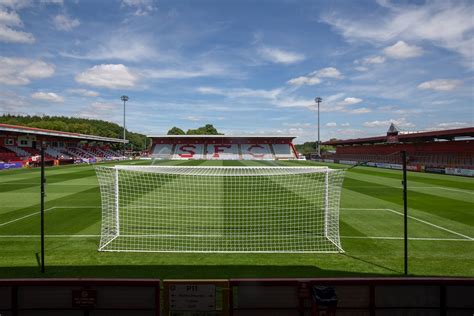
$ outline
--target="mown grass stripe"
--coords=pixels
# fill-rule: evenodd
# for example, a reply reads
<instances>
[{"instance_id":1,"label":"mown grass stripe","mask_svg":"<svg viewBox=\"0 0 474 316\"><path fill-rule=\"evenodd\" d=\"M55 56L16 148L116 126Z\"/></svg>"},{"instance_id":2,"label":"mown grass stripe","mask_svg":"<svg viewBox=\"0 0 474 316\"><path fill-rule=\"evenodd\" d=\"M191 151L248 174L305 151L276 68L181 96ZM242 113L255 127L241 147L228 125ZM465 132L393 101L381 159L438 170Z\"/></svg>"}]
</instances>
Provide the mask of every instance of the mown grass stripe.
<instances>
[{"instance_id":1,"label":"mown grass stripe","mask_svg":"<svg viewBox=\"0 0 474 316\"><path fill-rule=\"evenodd\" d=\"M435 215L441 218L448 219L460 223L470 225L474 225L474 217L471 216L472 203L466 202L445 197L422 193L420 192L409 191L408 198L408 205L410 209L415 209ZM400 205L403 205L402 194L402 188L398 188L380 184L378 189L367 188L373 183L366 181L358 180L348 177L347 176L343 184L350 186L352 191L375 197L382 200ZM456 212L451 211L455 208ZM384 188L383 190L379 188Z\"/></svg>"}]
</instances>

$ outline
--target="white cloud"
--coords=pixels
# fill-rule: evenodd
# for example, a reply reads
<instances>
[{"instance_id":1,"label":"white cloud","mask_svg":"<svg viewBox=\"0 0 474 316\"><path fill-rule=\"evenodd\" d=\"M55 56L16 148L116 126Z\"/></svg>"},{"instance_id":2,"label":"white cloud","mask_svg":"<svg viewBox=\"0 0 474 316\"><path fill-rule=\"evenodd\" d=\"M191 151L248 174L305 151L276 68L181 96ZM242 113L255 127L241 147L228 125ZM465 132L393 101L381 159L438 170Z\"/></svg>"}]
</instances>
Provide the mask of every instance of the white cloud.
<instances>
[{"instance_id":1,"label":"white cloud","mask_svg":"<svg viewBox=\"0 0 474 316\"><path fill-rule=\"evenodd\" d=\"M355 67L356 70L361 72L365 72L369 70L369 68L364 66L359 66Z\"/></svg>"},{"instance_id":2,"label":"white cloud","mask_svg":"<svg viewBox=\"0 0 474 316\"><path fill-rule=\"evenodd\" d=\"M267 90L259 89L238 88L234 89L222 89L211 87L199 87L196 91L202 94L208 94L219 95L231 98L244 98L244 97L269 99L274 100L281 94L282 90L280 89Z\"/></svg>"},{"instance_id":3,"label":"white cloud","mask_svg":"<svg viewBox=\"0 0 474 316\"><path fill-rule=\"evenodd\" d=\"M371 128L377 128L384 127L388 128L392 122L394 124L398 127L403 128L412 128L416 126L413 123L406 121L405 117L400 119L380 120L371 121L365 122L364 121L363 126Z\"/></svg>"},{"instance_id":4,"label":"white cloud","mask_svg":"<svg viewBox=\"0 0 474 316\"><path fill-rule=\"evenodd\" d=\"M350 123L346 122L341 124L340 123L341 127L349 127L350 125Z\"/></svg>"},{"instance_id":5,"label":"white cloud","mask_svg":"<svg viewBox=\"0 0 474 316\"><path fill-rule=\"evenodd\" d=\"M335 122L330 122L325 125L328 127L332 127L330 128L334 127L337 127L337 123Z\"/></svg>"},{"instance_id":6,"label":"white cloud","mask_svg":"<svg viewBox=\"0 0 474 316\"><path fill-rule=\"evenodd\" d=\"M423 41L429 41L435 45L461 54L467 62L472 63L474 39L472 35L474 24L472 5L470 1L463 2L459 1L432 1L422 5L404 4L399 5L391 3L385 6L389 13L372 19L362 17L358 19L351 16L343 17L333 14L323 16L322 20L331 25L337 30L349 41L355 42L362 40L375 43L387 43L394 40Z\"/></svg>"},{"instance_id":7,"label":"white cloud","mask_svg":"<svg viewBox=\"0 0 474 316\"><path fill-rule=\"evenodd\" d=\"M0 11L0 23L1 25L16 26L21 26L23 25L21 20L17 13L13 11L11 12L4 11Z\"/></svg>"},{"instance_id":8,"label":"white cloud","mask_svg":"<svg viewBox=\"0 0 474 316\"><path fill-rule=\"evenodd\" d=\"M118 60L138 62L145 60L152 60L155 62L158 60L163 60L163 57L149 44L154 42L135 33L117 31L107 39L99 40L99 43L94 43L90 46L97 47L84 54L60 52L60 55L71 58L90 60Z\"/></svg>"},{"instance_id":9,"label":"white cloud","mask_svg":"<svg viewBox=\"0 0 474 316\"><path fill-rule=\"evenodd\" d=\"M32 98L35 99L49 101L61 103L64 102L64 98L60 96L55 93L51 92L36 92L31 95Z\"/></svg>"},{"instance_id":10,"label":"white cloud","mask_svg":"<svg viewBox=\"0 0 474 316\"><path fill-rule=\"evenodd\" d=\"M372 111L368 108L364 107L360 108L359 108L352 110L350 110L349 113L354 114L364 114L369 113Z\"/></svg>"},{"instance_id":11,"label":"white cloud","mask_svg":"<svg viewBox=\"0 0 474 316\"><path fill-rule=\"evenodd\" d=\"M153 0L122 0L122 6L126 7L130 7L135 9L134 15L139 16L145 16L150 14L155 11L156 11L156 7Z\"/></svg>"},{"instance_id":12,"label":"white cloud","mask_svg":"<svg viewBox=\"0 0 474 316\"><path fill-rule=\"evenodd\" d=\"M4 25L0 25L0 42L21 43L27 44L31 44L35 42L35 40L34 36L30 33L19 31L14 30Z\"/></svg>"},{"instance_id":13,"label":"white cloud","mask_svg":"<svg viewBox=\"0 0 474 316\"><path fill-rule=\"evenodd\" d=\"M31 0L0 0L0 8L4 7L5 8L9 8L15 10L23 9L23 8L31 6L32 4Z\"/></svg>"},{"instance_id":14,"label":"white cloud","mask_svg":"<svg viewBox=\"0 0 474 316\"><path fill-rule=\"evenodd\" d=\"M69 89L68 92L71 93L87 97L95 97L99 96L99 94L98 92L84 89Z\"/></svg>"},{"instance_id":15,"label":"white cloud","mask_svg":"<svg viewBox=\"0 0 474 316\"><path fill-rule=\"evenodd\" d=\"M77 75L76 75L75 79L77 82L97 87L103 87L111 89L130 88L134 87L138 80L138 76L131 72L127 67L122 64L103 64L99 65L96 65Z\"/></svg>"},{"instance_id":16,"label":"white cloud","mask_svg":"<svg viewBox=\"0 0 474 316\"><path fill-rule=\"evenodd\" d=\"M391 105L386 105L378 107L377 106L377 110L381 112L388 112L394 114L404 115L418 113L422 112L422 110L418 108L401 108L397 106Z\"/></svg>"},{"instance_id":17,"label":"white cloud","mask_svg":"<svg viewBox=\"0 0 474 316\"><path fill-rule=\"evenodd\" d=\"M70 31L74 28L80 25L80 21L78 19L74 19L68 16L63 14L58 14L60 15L56 15L53 19L53 22L56 29L66 31Z\"/></svg>"},{"instance_id":18,"label":"white cloud","mask_svg":"<svg viewBox=\"0 0 474 316\"><path fill-rule=\"evenodd\" d=\"M333 67L329 67L314 71L310 73L306 76L302 76L291 79L287 83L294 86L311 85L315 85L321 83L321 78L343 79L343 77L339 70Z\"/></svg>"},{"instance_id":19,"label":"white cloud","mask_svg":"<svg viewBox=\"0 0 474 316\"><path fill-rule=\"evenodd\" d=\"M282 64L291 64L299 62L304 60L305 56L299 53L287 51L278 48L266 47L260 47L258 50L259 55L266 60L270 62Z\"/></svg>"},{"instance_id":20,"label":"white cloud","mask_svg":"<svg viewBox=\"0 0 474 316\"><path fill-rule=\"evenodd\" d=\"M315 109L315 103L314 99L305 99L293 96L286 96L274 101L273 104L277 106L278 107L304 107L310 109Z\"/></svg>"},{"instance_id":21,"label":"white cloud","mask_svg":"<svg viewBox=\"0 0 474 316\"><path fill-rule=\"evenodd\" d=\"M199 116L188 115L190 116L186 116L185 119L191 121L199 121L203 118Z\"/></svg>"},{"instance_id":22,"label":"white cloud","mask_svg":"<svg viewBox=\"0 0 474 316\"><path fill-rule=\"evenodd\" d=\"M291 123L286 122L282 124L285 126L292 127L302 128L300 127L310 127L313 125L310 123L303 123L301 122ZM286 117L283 118L286 119Z\"/></svg>"},{"instance_id":23,"label":"white cloud","mask_svg":"<svg viewBox=\"0 0 474 316\"><path fill-rule=\"evenodd\" d=\"M446 91L451 91L457 88L463 84L463 81L459 80L449 79L435 79L437 80L433 80L425 82L424 82L418 85L418 88L424 90Z\"/></svg>"},{"instance_id":24,"label":"white cloud","mask_svg":"<svg viewBox=\"0 0 474 316\"><path fill-rule=\"evenodd\" d=\"M27 59L23 58L3 57L0 56L0 83L11 85L25 85L30 83L34 79L40 79L49 77L53 75L55 70L54 65L46 63L40 60Z\"/></svg>"},{"instance_id":25,"label":"white cloud","mask_svg":"<svg viewBox=\"0 0 474 316\"><path fill-rule=\"evenodd\" d=\"M34 36L30 33L16 30L11 27L22 27L23 24L20 18L16 12L9 12L2 9L0 4L0 42L14 43L18 43L31 44L35 42Z\"/></svg>"},{"instance_id":26,"label":"white cloud","mask_svg":"<svg viewBox=\"0 0 474 316\"><path fill-rule=\"evenodd\" d=\"M454 121L456 122L449 122L439 123L436 127L444 129L457 128L467 127L473 124L471 122L471 124L464 122L460 122Z\"/></svg>"},{"instance_id":27,"label":"white cloud","mask_svg":"<svg viewBox=\"0 0 474 316\"><path fill-rule=\"evenodd\" d=\"M416 57L420 56L424 53L423 52L422 48L415 45L410 46L403 41L398 41L397 43L384 49L384 52L386 56L396 59L404 59Z\"/></svg>"},{"instance_id":28,"label":"white cloud","mask_svg":"<svg viewBox=\"0 0 474 316\"><path fill-rule=\"evenodd\" d=\"M64 1L62 0L41 0L41 3L44 4L52 4L61 5L61 7L64 3Z\"/></svg>"},{"instance_id":29,"label":"white cloud","mask_svg":"<svg viewBox=\"0 0 474 316\"><path fill-rule=\"evenodd\" d=\"M340 104L341 105L350 105L357 104L363 101L362 99L353 97L348 97L344 99Z\"/></svg>"},{"instance_id":30,"label":"white cloud","mask_svg":"<svg viewBox=\"0 0 474 316\"><path fill-rule=\"evenodd\" d=\"M226 67L214 64L202 64L197 67L193 67L189 64L187 68L167 69L149 69L142 72L142 76L157 79L185 79L201 77L220 76L225 76L229 75L229 71Z\"/></svg>"},{"instance_id":31,"label":"white cloud","mask_svg":"<svg viewBox=\"0 0 474 316\"><path fill-rule=\"evenodd\" d=\"M320 78L325 78L342 79L343 77L339 70L333 67L328 67L321 69L310 74L313 74Z\"/></svg>"},{"instance_id":32,"label":"white cloud","mask_svg":"<svg viewBox=\"0 0 474 316\"><path fill-rule=\"evenodd\" d=\"M371 56L364 58L359 62L365 65L376 64L381 64L385 62L385 57L381 56Z\"/></svg>"},{"instance_id":33,"label":"white cloud","mask_svg":"<svg viewBox=\"0 0 474 316\"><path fill-rule=\"evenodd\" d=\"M314 77L308 76L299 76L301 77L294 78L287 81L288 84L296 86L309 85L316 85L320 83L321 83L321 79L317 78L319 77L312 76Z\"/></svg>"}]
</instances>

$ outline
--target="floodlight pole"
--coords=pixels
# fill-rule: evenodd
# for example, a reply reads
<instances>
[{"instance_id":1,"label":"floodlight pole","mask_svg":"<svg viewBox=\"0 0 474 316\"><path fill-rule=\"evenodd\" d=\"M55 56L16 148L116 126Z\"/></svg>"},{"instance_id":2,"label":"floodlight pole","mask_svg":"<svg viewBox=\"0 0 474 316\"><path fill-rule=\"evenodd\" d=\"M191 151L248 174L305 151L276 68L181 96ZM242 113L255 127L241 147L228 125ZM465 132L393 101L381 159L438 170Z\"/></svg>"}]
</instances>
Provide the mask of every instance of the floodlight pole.
<instances>
[{"instance_id":1,"label":"floodlight pole","mask_svg":"<svg viewBox=\"0 0 474 316\"><path fill-rule=\"evenodd\" d=\"M45 176L45 155L44 151L45 149L45 145L43 141L41 144L40 156L41 162L41 187L40 192L41 190L40 212L41 240L41 273L45 273L45 263L44 240L45 236L44 229L44 209L45 187L45 181L46 183Z\"/></svg>"},{"instance_id":2,"label":"floodlight pole","mask_svg":"<svg viewBox=\"0 0 474 316\"><path fill-rule=\"evenodd\" d=\"M407 201L407 155L406 151L402 151L401 154L402 154L403 172L403 192L404 214L404 274L408 276L408 224Z\"/></svg>"},{"instance_id":3,"label":"floodlight pole","mask_svg":"<svg viewBox=\"0 0 474 316\"><path fill-rule=\"evenodd\" d=\"M126 103L129 99L129 97L125 95L121 96L121 100L122 100L124 105L123 108L123 155L125 158L126 144L126 107Z\"/></svg>"},{"instance_id":4,"label":"floodlight pole","mask_svg":"<svg viewBox=\"0 0 474 316\"><path fill-rule=\"evenodd\" d=\"M322 98L320 97L316 97L315 100L316 104L317 102L318 110L318 133L317 150L317 155L319 159L321 157L320 140L320 103L322 102Z\"/></svg>"}]
</instances>

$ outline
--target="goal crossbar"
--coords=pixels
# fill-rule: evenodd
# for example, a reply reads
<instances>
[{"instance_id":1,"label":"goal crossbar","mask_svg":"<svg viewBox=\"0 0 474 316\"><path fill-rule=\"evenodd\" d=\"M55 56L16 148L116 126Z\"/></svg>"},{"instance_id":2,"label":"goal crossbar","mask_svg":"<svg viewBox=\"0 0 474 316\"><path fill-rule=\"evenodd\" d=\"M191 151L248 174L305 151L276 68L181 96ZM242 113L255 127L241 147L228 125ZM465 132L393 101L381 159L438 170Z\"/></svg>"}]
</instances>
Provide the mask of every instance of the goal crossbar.
<instances>
[{"instance_id":1,"label":"goal crossbar","mask_svg":"<svg viewBox=\"0 0 474 316\"><path fill-rule=\"evenodd\" d=\"M102 217L100 251L186 252L285 253L304 253L343 252L339 235L339 205L344 171L323 167L301 166L234 166L135 166L122 165L112 167L96 166L101 191Z\"/></svg>"}]
</instances>

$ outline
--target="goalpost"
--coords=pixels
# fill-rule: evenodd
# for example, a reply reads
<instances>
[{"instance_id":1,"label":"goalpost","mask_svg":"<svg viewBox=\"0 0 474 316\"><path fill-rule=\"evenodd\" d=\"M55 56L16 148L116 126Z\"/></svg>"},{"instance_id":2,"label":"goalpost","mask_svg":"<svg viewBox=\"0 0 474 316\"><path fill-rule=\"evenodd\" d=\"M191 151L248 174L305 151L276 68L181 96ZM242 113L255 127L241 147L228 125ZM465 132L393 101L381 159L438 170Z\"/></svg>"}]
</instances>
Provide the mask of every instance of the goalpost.
<instances>
[{"instance_id":1,"label":"goalpost","mask_svg":"<svg viewBox=\"0 0 474 316\"><path fill-rule=\"evenodd\" d=\"M181 166L122 166L108 167L98 166L96 170L100 186L102 202L102 224L99 251L148 252L187 252L298 253L343 252L339 235L339 207L344 171L320 167L253 167Z\"/></svg>"}]
</instances>

